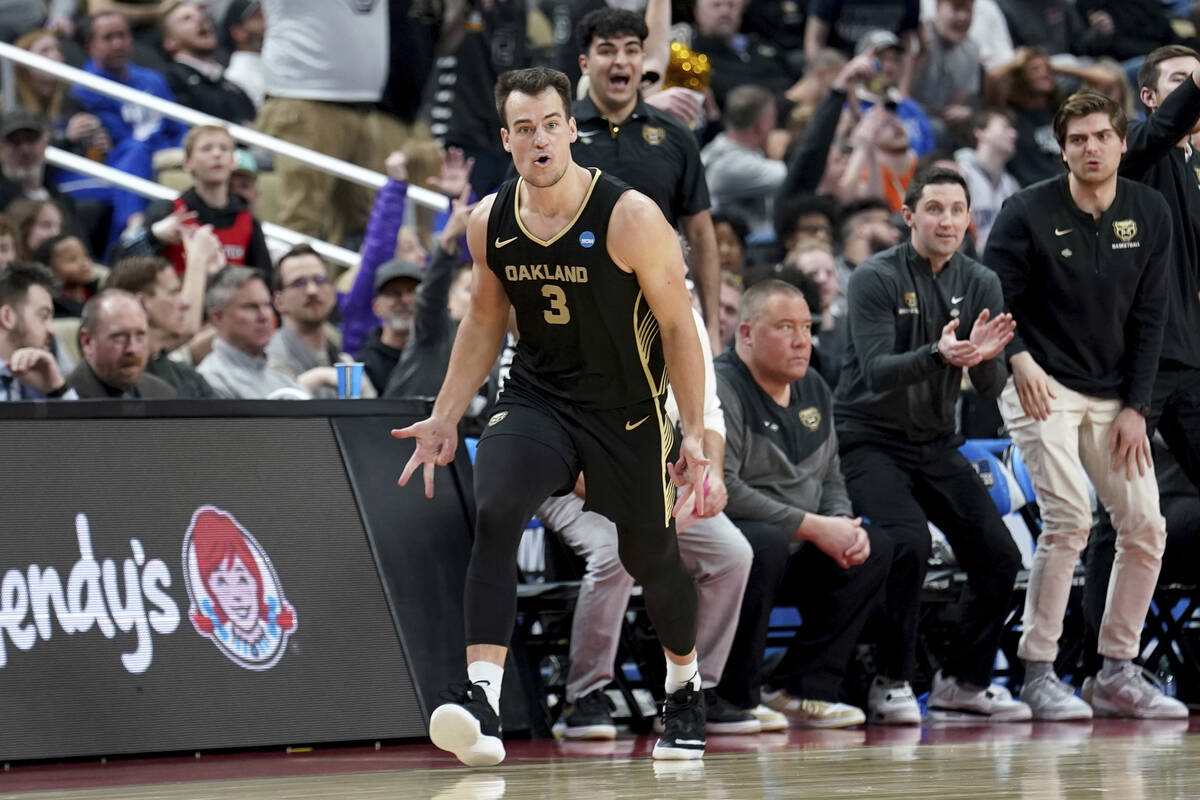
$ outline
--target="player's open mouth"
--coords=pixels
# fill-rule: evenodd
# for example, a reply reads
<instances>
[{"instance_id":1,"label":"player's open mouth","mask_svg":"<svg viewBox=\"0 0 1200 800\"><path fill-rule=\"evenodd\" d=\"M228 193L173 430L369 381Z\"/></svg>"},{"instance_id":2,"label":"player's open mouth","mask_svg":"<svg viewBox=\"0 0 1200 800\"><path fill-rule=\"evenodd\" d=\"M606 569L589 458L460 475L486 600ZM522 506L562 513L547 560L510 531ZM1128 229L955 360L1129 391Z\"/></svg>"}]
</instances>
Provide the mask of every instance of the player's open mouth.
<instances>
[{"instance_id":1,"label":"player's open mouth","mask_svg":"<svg viewBox=\"0 0 1200 800\"><path fill-rule=\"evenodd\" d=\"M630 77L625 75L610 76L610 84L616 89L626 89L630 83Z\"/></svg>"},{"instance_id":2,"label":"player's open mouth","mask_svg":"<svg viewBox=\"0 0 1200 800\"><path fill-rule=\"evenodd\" d=\"M549 164L551 159L548 155L538 156L534 161L534 163L540 166L545 166Z\"/></svg>"}]
</instances>

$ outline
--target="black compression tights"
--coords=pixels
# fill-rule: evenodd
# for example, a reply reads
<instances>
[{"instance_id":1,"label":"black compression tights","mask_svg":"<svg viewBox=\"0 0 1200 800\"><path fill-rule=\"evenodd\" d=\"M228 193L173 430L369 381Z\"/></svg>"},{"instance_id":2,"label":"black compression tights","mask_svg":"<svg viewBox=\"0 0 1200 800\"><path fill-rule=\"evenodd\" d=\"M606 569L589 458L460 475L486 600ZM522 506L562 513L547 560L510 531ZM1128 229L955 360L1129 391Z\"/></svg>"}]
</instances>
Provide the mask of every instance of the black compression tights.
<instances>
[{"instance_id":1,"label":"black compression tights","mask_svg":"<svg viewBox=\"0 0 1200 800\"><path fill-rule=\"evenodd\" d=\"M517 436L503 436L483 442L478 449L475 467L476 531L465 587L466 644L509 645L516 613L516 553L524 526L543 501L571 480L570 470L557 451L535 440ZM695 588L680 559L674 525L664 528L651 522L644 526L618 526L620 558L628 571L643 587L647 610L664 647L683 656L695 647L697 603Z\"/></svg>"}]
</instances>

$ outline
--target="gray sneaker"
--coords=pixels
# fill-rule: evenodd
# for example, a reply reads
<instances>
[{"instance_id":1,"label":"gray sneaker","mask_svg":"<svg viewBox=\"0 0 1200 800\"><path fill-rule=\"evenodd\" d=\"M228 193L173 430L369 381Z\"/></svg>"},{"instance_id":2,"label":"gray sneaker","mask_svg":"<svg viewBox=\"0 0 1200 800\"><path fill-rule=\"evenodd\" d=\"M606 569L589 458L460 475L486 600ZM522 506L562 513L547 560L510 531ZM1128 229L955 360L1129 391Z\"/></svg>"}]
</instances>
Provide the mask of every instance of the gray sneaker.
<instances>
[{"instance_id":1,"label":"gray sneaker","mask_svg":"<svg viewBox=\"0 0 1200 800\"><path fill-rule=\"evenodd\" d=\"M1116 673L1107 677L1102 674L1096 676L1091 686L1091 704L1097 717L1127 717L1143 719L1186 719L1190 711L1182 702L1165 694L1155 676L1135 664L1129 663Z\"/></svg>"},{"instance_id":2,"label":"gray sneaker","mask_svg":"<svg viewBox=\"0 0 1200 800\"><path fill-rule=\"evenodd\" d=\"M1060 680L1052 671L1025 684L1021 692L1021 698L1031 709L1033 719L1043 721L1068 721L1089 720L1093 718L1092 707L1075 695L1072 689Z\"/></svg>"}]
</instances>

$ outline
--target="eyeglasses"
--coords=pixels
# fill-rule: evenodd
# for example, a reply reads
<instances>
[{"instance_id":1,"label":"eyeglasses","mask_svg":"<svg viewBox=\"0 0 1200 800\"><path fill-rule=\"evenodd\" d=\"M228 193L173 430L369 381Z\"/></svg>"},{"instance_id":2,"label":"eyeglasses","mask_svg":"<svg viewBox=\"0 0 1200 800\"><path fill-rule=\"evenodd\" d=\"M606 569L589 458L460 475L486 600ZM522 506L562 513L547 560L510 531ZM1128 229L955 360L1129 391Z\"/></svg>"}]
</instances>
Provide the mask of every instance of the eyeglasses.
<instances>
[{"instance_id":1,"label":"eyeglasses","mask_svg":"<svg viewBox=\"0 0 1200 800\"><path fill-rule=\"evenodd\" d=\"M306 288L308 284L312 283L319 289L323 288L330 284L330 280L328 276L323 274L308 276L298 278L284 285L285 289L302 289Z\"/></svg>"}]
</instances>

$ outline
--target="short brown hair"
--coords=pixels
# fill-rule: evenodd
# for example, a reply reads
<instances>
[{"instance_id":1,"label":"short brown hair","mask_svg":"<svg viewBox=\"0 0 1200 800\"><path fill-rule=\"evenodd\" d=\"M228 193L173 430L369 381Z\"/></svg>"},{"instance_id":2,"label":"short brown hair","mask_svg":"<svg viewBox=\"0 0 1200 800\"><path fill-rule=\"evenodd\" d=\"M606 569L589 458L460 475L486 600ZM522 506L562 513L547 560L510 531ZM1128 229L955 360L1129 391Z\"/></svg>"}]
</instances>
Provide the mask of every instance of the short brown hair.
<instances>
[{"instance_id":1,"label":"short brown hair","mask_svg":"<svg viewBox=\"0 0 1200 800\"><path fill-rule=\"evenodd\" d=\"M225 135L236 147L236 141L232 135L225 127L217 125L202 125L191 128L185 136L183 142L184 153L186 157L190 157L199 138L203 135L210 133L219 133Z\"/></svg>"},{"instance_id":2,"label":"short brown hair","mask_svg":"<svg viewBox=\"0 0 1200 800\"><path fill-rule=\"evenodd\" d=\"M321 255L308 242L302 242L293 246L278 259L275 266L274 275L275 290L280 290L284 289L283 278L283 266L286 261L293 258L310 255L317 257L323 264L327 274L329 270L329 265Z\"/></svg>"},{"instance_id":3,"label":"short brown hair","mask_svg":"<svg viewBox=\"0 0 1200 800\"><path fill-rule=\"evenodd\" d=\"M571 114L571 96L570 81L564 73L545 67L532 67L527 69L511 70L503 73L497 81L494 94L497 111L505 130L508 126L505 109L506 101L511 93L518 92L532 96L536 96L548 88L553 88L559 95L564 107L564 114L569 118Z\"/></svg>"},{"instance_id":4,"label":"short brown hair","mask_svg":"<svg viewBox=\"0 0 1200 800\"><path fill-rule=\"evenodd\" d=\"M105 283L106 288L121 289L135 295L139 293L153 293L158 274L164 269L173 268L172 263L163 257L152 255L139 255L121 259L113 267Z\"/></svg>"},{"instance_id":5,"label":"short brown hair","mask_svg":"<svg viewBox=\"0 0 1200 800\"><path fill-rule=\"evenodd\" d=\"M1152 92L1156 88L1160 75L1160 67L1163 62L1170 59L1180 57L1189 57L1200 60L1200 53L1193 48L1181 45L1168 45L1157 48L1148 54L1138 69L1137 78L1139 90L1149 88Z\"/></svg>"},{"instance_id":6,"label":"short brown hair","mask_svg":"<svg viewBox=\"0 0 1200 800\"><path fill-rule=\"evenodd\" d=\"M1073 94L1058 108L1053 123L1053 131L1060 148L1064 146L1067 128L1070 120L1087 116L1097 113L1107 114L1113 129L1121 139L1125 138L1128 120L1123 109L1114 101L1105 95L1093 90L1083 90Z\"/></svg>"}]
</instances>

